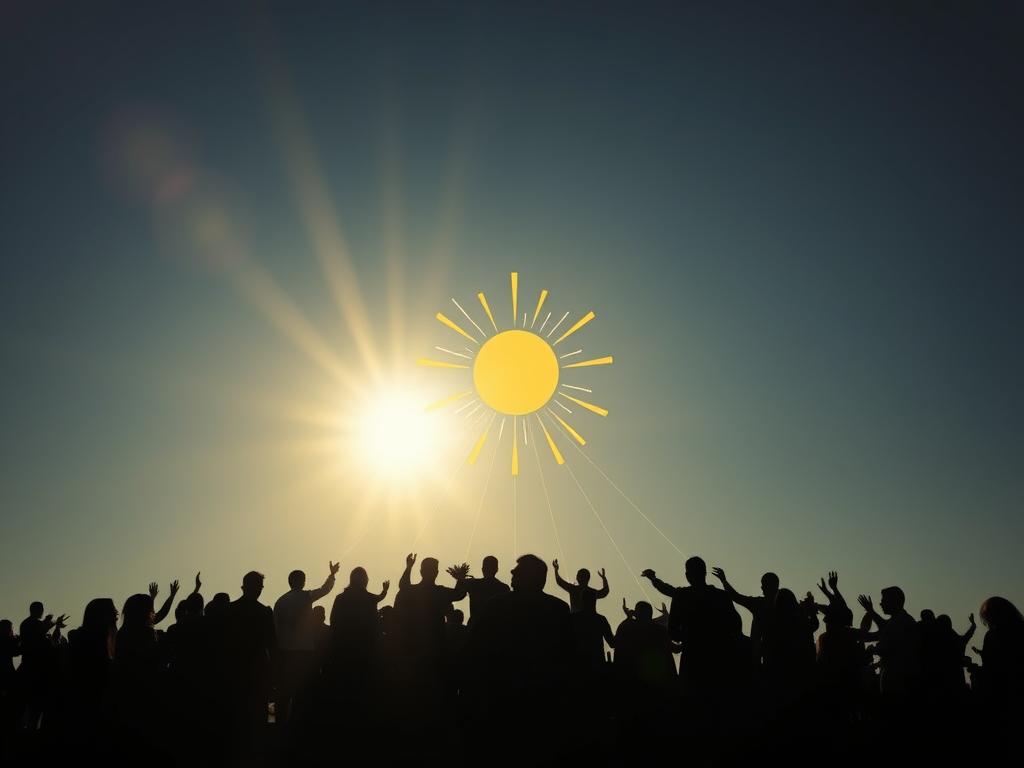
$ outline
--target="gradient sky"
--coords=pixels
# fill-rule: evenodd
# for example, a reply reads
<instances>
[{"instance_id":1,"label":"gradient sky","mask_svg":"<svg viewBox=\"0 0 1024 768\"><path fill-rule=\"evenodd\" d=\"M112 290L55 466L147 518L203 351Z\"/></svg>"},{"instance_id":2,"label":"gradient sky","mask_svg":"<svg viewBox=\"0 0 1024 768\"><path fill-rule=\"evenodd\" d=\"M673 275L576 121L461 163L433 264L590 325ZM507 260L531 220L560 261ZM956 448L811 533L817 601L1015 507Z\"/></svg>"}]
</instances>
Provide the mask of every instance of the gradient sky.
<instances>
[{"instance_id":1,"label":"gradient sky","mask_svg":"<svg viewBox=\"0 0 1024 768\"><path fill-rule=\"evenodd\" d=\"M432 315L483 290L508 314L508 272L519 271L524 304L546 287L551 308L599 314L579 338L589 353L615 355L615 364L585 377L609 418L573 414L589 456L672 542L671 546L563 439L567 468L541 456L566 568L607 566L613 594L602 611L616 621L620 599L644 597L635 577L644 566L680 583L683 554L699 553L747 592L769 568L800 595L832 568L849 597L899 583L912 611L950 612L958 629L991 593L1024 603L1024 368L1023 353L1024 14L1016 3L603 3L393 4L287 3L253 15L246 4L63 4L7 3L0 26L0 350L0 616L21 620L33 598L77 624L88 598L126 595L203 570L207 593L237 590L243 572L267 573L266 602L284 592L288 570L302 567L318 582L331 558L396 582L407 550L463 561L477 511L481 519L468 557L498 554L505 576L513 554L513 507L505 438L488 484L489 449L474 468L460 465L469 431L460 416L443 417L454 447L437 447L443 487L425 482L415 505L394 500L353 458L345 436L320 416L362 407L325 359L337 362L364 393L402 385L427 401L452 387L447 372L417 370L413 361L452 339ZM536 463L528 453L516 491L516 550L558 555ZM337 224L358 279L337 302L316 253ZM364 303L380 376L368 372L345 313L354 294ZM295 330L298 313L325 344L313 350ZM609 531L607 536L569 473L571 469Z\"/></svg>"}]
</instances>

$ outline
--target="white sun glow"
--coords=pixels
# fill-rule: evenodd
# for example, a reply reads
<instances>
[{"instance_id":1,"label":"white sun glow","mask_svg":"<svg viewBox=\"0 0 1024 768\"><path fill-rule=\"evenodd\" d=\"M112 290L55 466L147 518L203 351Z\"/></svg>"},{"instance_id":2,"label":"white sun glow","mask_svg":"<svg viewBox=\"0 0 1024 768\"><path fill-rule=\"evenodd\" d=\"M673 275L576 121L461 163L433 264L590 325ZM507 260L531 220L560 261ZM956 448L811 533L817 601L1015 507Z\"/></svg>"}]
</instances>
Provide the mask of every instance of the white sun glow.
<instances>
[{"instance_id":1,"label":"white sun glow","mask_svg":"<svg viewBox=\"0 0 1024 768\"><path fill-rule=\"evenodd\" d=\"M422 475L430 470L441 437L436 415L424 411L421 396L402 390L379 392L359 410L352 448L369 470L380 476L395 480L407 479Z\"/></svg>"}]
</instances>

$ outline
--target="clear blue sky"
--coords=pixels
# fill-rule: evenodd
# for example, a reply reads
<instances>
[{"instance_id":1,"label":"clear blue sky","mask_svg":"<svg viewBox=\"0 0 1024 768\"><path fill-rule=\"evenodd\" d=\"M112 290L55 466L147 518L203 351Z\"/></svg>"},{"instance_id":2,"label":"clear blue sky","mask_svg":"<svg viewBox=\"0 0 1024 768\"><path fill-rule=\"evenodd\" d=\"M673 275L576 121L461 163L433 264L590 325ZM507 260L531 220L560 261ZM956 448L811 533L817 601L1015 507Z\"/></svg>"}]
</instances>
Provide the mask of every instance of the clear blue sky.
<instances>
[{"instance_id":1,"label":"clear blue sky","mask_svg":"<svg viewBox=\"0 0 1024 768\"><path fill-rule=\"evenodd\" d=\"M1019 5L988 3L706 3L400 4L276 3L264 16L246 14L244 4L176 3L157 12L125 4L14 3L0 29L0 238L0 616L21 620L33 598L77 621L89 597L126 595L203 570L206 590L236 593L245 570L263 570L271 602L296 566L318 581L330 557L396 582L407 550L461 562L479 509L471 561L493 550L506 570L513 554L511 481L500 460L484 494L493 440L476 466L459 468L467 428L457 415L442 423L457 447L437 449L446 488L424 484L416 513L353 464L343 439L314 415L359 408L324 357L369 391L400 378L427 402L445 388L442 374L415 369L413 361L452 339L432 315L483 290L507 313L508 272L519 271L525 304L547 287L552 307L599 314L580 337L588 350L616 360L586 377L608 419L576 414L588 455L684 554L700 553L742 590L756 591L760 572L773 569L800 595L832 568L849 595L901 584L911 609L952 613L957 627L991 593L1024 603L1020 548L1024 535L1024 422L1022 182L1024 178L1024 17ZM615 600L643 597L634 577L643 566L681 582L682 558L582 456L564 444L568 467L543 466L567 568L607 566ZM383 377L370 376L317 256L316 222L342 231ZM517 550L558 555L532 452L516 487ZM281 312L285 297L325 344L317 353ZM607 528L607 537L568 472L571 468Z\"/></svg>"}]
</instances>

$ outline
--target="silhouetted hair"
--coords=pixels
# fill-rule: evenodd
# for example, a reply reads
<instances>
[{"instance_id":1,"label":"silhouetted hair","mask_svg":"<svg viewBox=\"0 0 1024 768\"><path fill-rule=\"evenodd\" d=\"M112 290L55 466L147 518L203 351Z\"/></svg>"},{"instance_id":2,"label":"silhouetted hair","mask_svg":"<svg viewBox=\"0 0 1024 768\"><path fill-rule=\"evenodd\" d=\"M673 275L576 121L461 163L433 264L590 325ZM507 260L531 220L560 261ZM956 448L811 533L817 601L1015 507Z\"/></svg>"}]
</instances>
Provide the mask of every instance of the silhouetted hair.
<instances>
[{"instance_id":1,"label":"silhouetted hair","mask_svg":"<svg viewBox=\"0 0 1024 768\"><path fill-rule=\"evenodd\" d=\"M300 589L305 586L306 578L305 573L300 570L294 570L288 574L288 583L291 588L296 589Z\"/></svg>"},{"instance_id":2,"label":"silhouetted hair","mask_svg":"<svg viewBox=\"0 0 1024 768\"><path fill-rule=\"evenodd\" d=\"M34 618L38 618L42 616L44 610L44 606L42 602L37 601L33 601L30 605L29 609L29 613L30 617Z\"/></svg>"},{"instance_id":3,"label":"silhouetted hair","mask_svg":"<svg viewBox=\"0 0 1024 768\"><path fill-rule=\"evenodd\" d=\"M4 619L0 621L0 637L8 637L13 635L13 626L11 620Z\"/></svg>"},{"instance_id":4,"label":"silhouetted hair","mask_svg":"<svg viewBox=\"0 0 1024 768\"><path fill-rule=\"evenodd\" d=\"M982 604L979 611L983 623L990 629L999 628L1024 623L1024 618L1014 604L1008 599L998 596L994 596L985 600Z\"/></svg>"},{"instance_id":5,"label":"silhouetted hair","mask_svg":"<svg viewBox=\"0 0 1024 768\"><path fill-rule=\"evenodd\" d=\"M203 614L204 606L205 605L204 600L201 594L194 592L187 596L183 602L189 614L195 616L199 616Z\"/></svg>"},{"instance_id":6,"label":"silhouetted hair","mask_svg":"<svg viewBox=\"0 0 1024 768\"><path fill-rule=\"evenodd\" d=\"M547 565L541 558L531 554L525 554L516 559L517 564L513 574L513 588L528 591L541 591L546 583L547 573Z\"/></svg>"},{"instance_id":7,"label":"silhouetted hair","mask_svg":"<svg viewBox=\"0 0 1024 768\"><path fill-rule=\"evenodd\" d=\"M84 611L81 629L89 633L104 633L115 627L118 613L112 598L95 598L88 603Z\"/></svg>"},{"instance_id":8,"label":"silhouetted hair","mask_svg":"<svg viewBox=\"0 0 1024 768\"><path fill-rule=\"evenodd\" d=\"M591 575L588 569L584 568L580 568L577 572L577 582L582 585L585 585L589 583L590 577Z\"/></svg>"},{"instance_id":9,"label":"silhouetted hair","mask_svg":"<svg viewBox=\"0 0 1024 768\"><path fill-rule=\"evenodd\" d=\"M920 612L920 618L921 622L926 623L930 622L935 620L935 615L933 611L929 609L925 609Z\"/></svg>"},{"instance_id":10,"label":"silhouetted hair","mask_svg":"<svg viewBox=\"0 0 1024 768\"><path fill-rule=\"evenodd\" d=\"M640 601L635 604L634 613L637 619L644 621L648 621L652 619L653 615L653 609L650 603L644 601Z\"/></svg>"},{"instance_id":11,"label":"silhouetted hair","mask_svg":"<svg viewBox=\"0 0 1024 768\"><path fill-rule=\"evenodd\" d=\"M122 627L147 627L151 626L150 617L153 612L153 600L151 596L147 594L138 593L131 596L125 602L122 618Z\"/></svg>"},{"instance_id":12,"label":"silhouetted hair","mask_svg":"<svg viewBox=\"0 0 1024 768\"><path fill-rule=\"evenodd\" d=\"M312 611L313 615L317 622L323 624L326 620L326 609L322 606L318 605L313 607Z\"/></svg>"},{"instance_id":13,"label":"silhouetted hair","mask_svg":"<svg viewBox=\"0 0 1024 768\"><path fill-rule=\"evenodd\" d=\"M499 566L499 561L495 556L489 555L484 558L482 562L482 572L484 576L493 575L497 573Z\"/></svg>"},{"instance_id":14,"label":"silhouetted hair","mask_svg":"<svg viewBox=\"0 0 1024 768\"><path fill-rule=\"evenodd\" d=\"M773 591L778 590L780 582L778 575L773 572L765 572L761 578L762 588L766 582L771 586Z\"/></svg>"},{"instance_id":15,"label":"silhouetted hair","mask_svg":"<svg viewBox=\"0 0 1024 768\"><path fill-rule=\"evenodd\" d=\"M902 589L897 586L891 586L880 590L883 597L887 595L891 596L897 607L901 609L905 606L905 595Z\"/></svg>"},{"instance_id":16,"label":"silhouetted hair","mask_svg":"<svg viewBox=\"0 0 1024 768\"><path fill-rule=\"evenodd\" d=\"M357 566L351 571L349 584L351 587L364 588L368 585L369 579L366 571L362 566Z\"/></svg>"}]
</instances>

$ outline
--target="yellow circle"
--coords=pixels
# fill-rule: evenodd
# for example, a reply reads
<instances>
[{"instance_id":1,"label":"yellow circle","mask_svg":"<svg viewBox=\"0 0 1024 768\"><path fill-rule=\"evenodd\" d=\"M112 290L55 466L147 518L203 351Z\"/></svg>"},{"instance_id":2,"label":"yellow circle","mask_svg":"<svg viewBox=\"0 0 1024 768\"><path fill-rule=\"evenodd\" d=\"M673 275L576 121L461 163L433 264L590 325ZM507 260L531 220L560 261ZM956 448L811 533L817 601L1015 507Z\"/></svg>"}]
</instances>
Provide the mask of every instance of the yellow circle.
<instances>
[{"instance_id":1,"label":"yellow circle","mask_svg":"<svg viewBox=\"0 0 1024 768\"><path fill-rule=\"evenodd\" d=\"M548 402L557 387L559 374L558 362L552 347L538 335L524 330L510 330L499 333L484 343L474 361L473 378L476 390L482 401L498 412L510 415L524 415L538 410Z\"/></svg>"}]
</instances>

